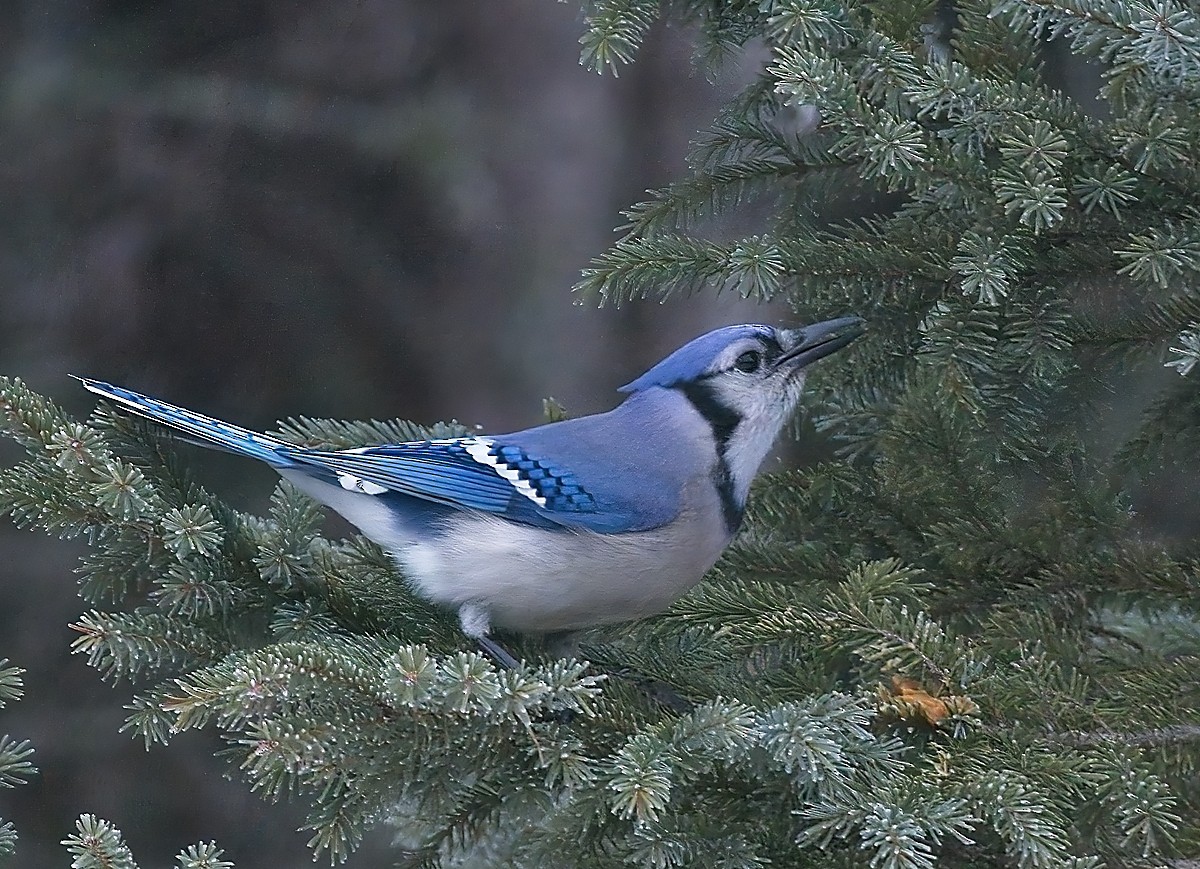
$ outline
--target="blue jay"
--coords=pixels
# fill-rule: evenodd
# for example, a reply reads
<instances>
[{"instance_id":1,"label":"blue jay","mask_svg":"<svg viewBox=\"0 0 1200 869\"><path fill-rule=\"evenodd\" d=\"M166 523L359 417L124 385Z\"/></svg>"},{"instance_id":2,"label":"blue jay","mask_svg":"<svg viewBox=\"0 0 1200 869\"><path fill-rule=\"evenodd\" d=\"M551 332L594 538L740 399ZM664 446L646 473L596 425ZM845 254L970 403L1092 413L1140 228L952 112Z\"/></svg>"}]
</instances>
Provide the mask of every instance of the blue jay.
<instances>
[{"instance_id":1,"label":"blue jay","mask_svg":"<svg viewBox=\"0 0 1200 869\"><path fill-rule=\"evenodd\" d=\"M546 635L639 618L662 611L701 579L731 540L740 523L753 477L798 404L807 365L844 347L862 333L862 320L849 316L793 330L757 325L730 325L695 338L619 390L629 396L613 410L508 434L389 444L344 450L307 449L93 379L80 378L85 387L133 412L184 433L188 439L264 461L303 492L338 512L394 557L416 594L457 612L463 632L504 663L515 663L488 635L493 628Z\"/></svg>"}]
</instances>

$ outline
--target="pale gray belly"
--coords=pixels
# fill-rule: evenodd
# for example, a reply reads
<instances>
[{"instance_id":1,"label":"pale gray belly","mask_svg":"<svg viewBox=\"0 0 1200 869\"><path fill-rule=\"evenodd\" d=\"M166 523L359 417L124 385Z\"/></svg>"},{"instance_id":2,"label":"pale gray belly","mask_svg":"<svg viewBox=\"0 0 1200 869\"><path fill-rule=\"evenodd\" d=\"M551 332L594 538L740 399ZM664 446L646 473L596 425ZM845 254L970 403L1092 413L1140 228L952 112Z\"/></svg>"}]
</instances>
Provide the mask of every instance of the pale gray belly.
<instances>
[{"instance_id":1,"label":"pale gray belly","mask_svg":"<svg viewBox=\"0 0 1200 869\"><path fill-rule=\"evenodd\" d=\"M697 583L714 563L730 539L715 496L700 484L689 490L684 512L667 527L623 534L605 534L534 527L483 513L465 511L453 518L443 530L415 532L379 499L313 479L303 473L285 470L280 473L302 490L341 513L397 560L415 592L433 602L452 609L467 607L482 612L493 626L521 632L550 633L636 619L660 612Z\"/></svg>"},{"instance_id":2,"label":"pale gray belly","mask_svg":"<svg viewBox=\"0 0 1200 869\"><path fill-rule=\"evenodd\" d=\"M684 518L663 529L622 534L550 530L517 524L486 515L471 514L454 521L452 529L432 540L412 544L393 552L418 592L436 603L455 608L467 605L485 609L493 626L517 631L539 633L580 629L600 624L631 620L660 612L699 581L729 541L723 525Z\"/></svg>"}]
</instances>

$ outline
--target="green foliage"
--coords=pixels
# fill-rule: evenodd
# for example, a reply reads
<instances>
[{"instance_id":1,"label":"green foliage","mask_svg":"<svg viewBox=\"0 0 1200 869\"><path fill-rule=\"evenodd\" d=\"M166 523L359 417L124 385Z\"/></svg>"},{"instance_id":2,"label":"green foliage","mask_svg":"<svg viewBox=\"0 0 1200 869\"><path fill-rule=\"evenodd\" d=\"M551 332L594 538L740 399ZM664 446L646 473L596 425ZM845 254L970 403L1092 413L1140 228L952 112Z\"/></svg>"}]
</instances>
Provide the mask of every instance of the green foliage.
<instances>
[{"instance_id":1,"label":"green foliage","mask_svg":"<svg viewBox=\"0 0 1200 869\"><path fill-rule=\"evenodd\" d=\"M35 752L27 740L12 740L7 734L0 735L0 787L12 788L23 783L38 771L27 759ZM10 666L7 659L0 659L0 710L23 697L22 668ZM17 850L17 833L11 822L0 822L0 862L6 862Z\"/></svg>"},{"instance_id":2,"label":"green foliage","mask_svg":"<svg viewBox=\"0 0 1200 869\"><path fill-rule=\"evenodd\" d=\"M72 857L72 869L138 869L117 828L107 822L85 813L76 823L77 832L62 842ZM0 787L12 788L25 782L38 771L27 759L35 752L27 740L16 741L3 734L0 738ZM223 852L212 843L201 843L187 848L176 857L179 869L233 869L233 863L220 859ZM23 697L21 673L25 672L20 668L9 666L7 659L0 659L0 708ZM17 851L17 832L9 821L0 824L0 862L5 864Z\"/></svg>"},{"instance_id":3,"label":"green foliage","mask_svg":"<svg viewBox=\"0 0 1200 869\"><path fill-rule=\"evenodd\" d=\"M137 869L137 865L119 830L106 821L89 814L83 814L76 823L77 832L61 842L72 856L72 869Z\"/></svg>"},{"instance_id":4,"label":"green foliage","mask_svg":"<svg viewBox=\"0 0 1200 869\"><path fill-rule=\"evenodd\" d=\"M90 814L83 814L76 822L76 832L67 837L62 843L73 858L71 864L72 869L139 869L119 829L107 821ZM186 847L176 857L176 866L180 869L234 869L234 863L222 859L223 851L212 843L200 843Z\"/></svg>"},{"instance_id":5,"label":"green foliage","mask_svg":"<svg viewBox=\"0 0 1200 869\"><path fill-rule=\"evenodd\" d=\"M0 380L0 422L30 458L0 473L0 508L20 524L87 540L75 649L107 678L138 683L125 728L153 747L190 728L215 727L226 737L228 759L263 797L303 799L313 849L336 863L350 856L366 828L384 821L396 827L402 865L737 867L1149 866L1200 854L1199 561L1194 550L1139 523L1134 499L1139 475L1189 467L1200 441L1200 392L1194 383L1200 318L1200 67L1195 13L1177 4L1013 0L984 4L596 0L587 4L583 59L599 71L629 63L660 14L694 24L700 58L715 62L753 41L769 53L756 81L729 103L692 150L689 175L628 210L624 236L586 271L578 289L607 303L711 288L788 302L801 320L851 311L867 317L871 334L812 372L807 395L812 428L832 438L838 457L760 481L742 533L707 581L660 618L584 638L588 662L552 659L535 641L514 638L528 664L508 672L467 651L452 620L414 597L388 557L365 539L325 540L315 505L282 483L265 518L237 512L192 481L154 428L106 410L78 423L16 380ZM331 447L456 435L461 427L289 419L279 436ZM1089 112L1053 85L1043 53L1052 38L1103 70L1103 112ZM86 815L68 845L79 865L133 865L116 829ZM1102 398L1135 377L1147 384L1142 421L1122 428L1101 413ZM181 866L226 866L212 846L195 846L179 856Z\"/></svg>"}]
</instances>

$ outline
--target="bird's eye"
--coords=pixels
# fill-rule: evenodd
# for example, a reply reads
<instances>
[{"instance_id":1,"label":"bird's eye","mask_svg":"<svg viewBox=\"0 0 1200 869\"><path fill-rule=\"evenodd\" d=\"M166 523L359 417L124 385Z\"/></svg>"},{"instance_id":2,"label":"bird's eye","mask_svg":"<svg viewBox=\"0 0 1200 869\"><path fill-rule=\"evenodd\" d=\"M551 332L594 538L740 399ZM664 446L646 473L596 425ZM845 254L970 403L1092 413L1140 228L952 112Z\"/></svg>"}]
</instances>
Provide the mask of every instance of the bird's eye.
<instances>
[{"instance_id":1,"label":"bird's eye","mask_svg":"<svg viewBox=\"0 0 1200 869\"><path fill-rule=\"evenodd\" d=\"M734 367L738 370L745 373L752 373L758 370L761 364L762 356L758 351L746 351L738 356L735 362Z\"/></svg>"}]
</instances>

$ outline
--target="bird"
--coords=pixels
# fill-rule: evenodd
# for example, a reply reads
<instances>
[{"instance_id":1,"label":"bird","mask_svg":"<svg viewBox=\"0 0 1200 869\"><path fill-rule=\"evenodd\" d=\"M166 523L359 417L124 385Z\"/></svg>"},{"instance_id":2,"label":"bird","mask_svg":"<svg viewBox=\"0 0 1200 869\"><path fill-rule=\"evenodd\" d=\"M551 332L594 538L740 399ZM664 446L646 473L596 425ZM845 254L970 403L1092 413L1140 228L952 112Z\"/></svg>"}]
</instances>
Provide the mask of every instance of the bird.
<instances>
[{"instance_id":1,"label":"bird","mask_svg":"<svg viewBox=\"0 0 1200 869\"><path fill-rule=\"evenodd\" d=\"M752 480L800 401L808 366L847 346L865 331L863 320L852 315L791 329L750 323L722 327L691 340L618 390L627 397L608 412L557 421L507 434L477 435L332 450L306 447L197 413L100 380L78 377L84 387L130 412L180 432L184 440L264 461L304 494L336 511L393 557L415 594L456 613L463 633L501 665L513 667L518 663L492 635L497 630L536 635L562 635L660 613L700 581L734 537L742 521Z\"/></svg>"}]
</instances>

